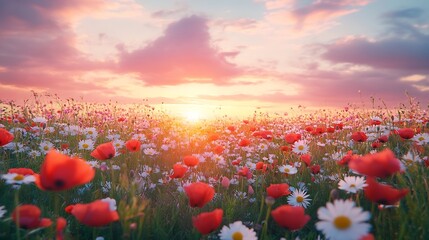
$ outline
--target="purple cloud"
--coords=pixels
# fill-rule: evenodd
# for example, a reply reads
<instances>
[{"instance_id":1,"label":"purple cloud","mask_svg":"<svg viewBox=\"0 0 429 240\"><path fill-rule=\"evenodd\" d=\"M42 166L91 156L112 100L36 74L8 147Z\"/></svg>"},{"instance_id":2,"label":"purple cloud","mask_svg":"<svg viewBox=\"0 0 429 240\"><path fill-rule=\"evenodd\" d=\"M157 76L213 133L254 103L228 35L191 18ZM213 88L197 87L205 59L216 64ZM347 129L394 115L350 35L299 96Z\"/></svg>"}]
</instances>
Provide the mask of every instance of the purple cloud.
<instances>
[{"instance_id":1,"label":"purple cloud","mask_svg":"<svg viewBox=\"0 0 429 240\"><path fill-rule=\"evenodd\" d=\"M387 13L382 16L389 25L388 31L384 34L388 37L380 37L374 40L370 40L364 37L360 37L345 39L341 39L324 47L325 53L321 56L325 59L335 63L350 63L370 66L374 68L407 70L427 72L429 68L429 35L422 32L413 25L413 21L420 21L422 16L423 10L418 8L413 8Z\"/></svg>"}]
</instances>

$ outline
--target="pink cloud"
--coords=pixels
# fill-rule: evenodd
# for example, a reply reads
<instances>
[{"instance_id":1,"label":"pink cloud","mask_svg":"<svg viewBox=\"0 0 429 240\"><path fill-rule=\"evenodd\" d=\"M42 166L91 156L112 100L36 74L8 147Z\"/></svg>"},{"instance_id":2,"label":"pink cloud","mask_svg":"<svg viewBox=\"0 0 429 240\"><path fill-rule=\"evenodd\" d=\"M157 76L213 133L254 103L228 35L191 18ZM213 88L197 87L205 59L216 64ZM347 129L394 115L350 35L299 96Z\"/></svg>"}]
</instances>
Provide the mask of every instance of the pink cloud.
<instances>
[{"instance_id":1,"label":"pink cloud","mask_svg":"<svg viewBox=\"0 0 429 240\"><path fill-rule=\"evenodd\" d=\"M214 20L212 24L217 27L219 27L223 29L224 30L228 30L234 32L254 32L258 30L258 21L253 19L244 18L240 18L238 19L224 19Z\"/></svg>"},{"instance_id":2,"label":"pink cloud","mask_svg":"<svg viewBox=\"0 0 429 240\"><path fill-rule=\"evenodd\" d=\"M275 7L271 12L269 7L267 17L267 18L276 22L291 23L294 25L296 30L301 31L319 29L337 18L357 11L359 6L362 6L368 4L369 0L346 0L342 1L332 0L316 0L308 5L291 7L282 2L276 4L273 6L279 6L279 4L284 4L284 8Z\"/></svg>"},{"instance_id":3,"label":"pink cloud","mask_svg":"<svg viewBox=\"0 0 429 240\"><path fill-rule=\"evenodd\" d=\"M76 91L83 89L100 89L95 84L83 83L76 81L84 72L95 70L109 69L114 67L113 62L99 62L89 60L86 55L76 48L76 36L72 31L70 26L74 18L91 10L95 11L101 8L104 4L102 0L50 1L45 0L37 1L14 1L0 0L0 84L7 86L24 88L31 87L36 89L65 90L65 92Z\"/></svg>"},{"instance_id":4,"label":"pink cloud","mask_svg":"<svg viewBox=\"0 0 429 240\"><path fill-rule=\"evenodd\" d=\"M398 106L398 104L407 102L408 98L406 93L424 102L429 102L429 96L428 91L423 91L412 84L400 80L401 73L383 72L372 70L364 72L352 72L346 73L339 71L328 71L312 69L298 74L294 73L290 73L277 76L279 80L282 79L289 84L292 83L299 87L296 95L288 95L280 91L268 93L260 93L256 91L252 93L233 94L212 96L204 95L198 97L205 99L220 101L258 101L273 104L289 104L325 107L326 106L344 107L348 104L360 104L364 102L369 105L372 96L379 106L383 101L390 106ZM418 82L419 86L429 86L429 81Z\"/></svg>"},{"instance_id":5,"label":"pink cloud","mask_svg":"<svg viewBox=\"0 0 429 240\"><path fill-rule=\"evenodd\" d=\"M191 82L208 82L218 84L227 84L231 78L242 73L243 70L226 60L226 56L212 45L206 18L196 16L191 16L182 19L169 25L162 36L153 41L143 48L128 52L123 49L120 53L119 69L123 72L131 72L138 73L143 81L148 85L172 85Z\"/></svg>"}]
</instances>

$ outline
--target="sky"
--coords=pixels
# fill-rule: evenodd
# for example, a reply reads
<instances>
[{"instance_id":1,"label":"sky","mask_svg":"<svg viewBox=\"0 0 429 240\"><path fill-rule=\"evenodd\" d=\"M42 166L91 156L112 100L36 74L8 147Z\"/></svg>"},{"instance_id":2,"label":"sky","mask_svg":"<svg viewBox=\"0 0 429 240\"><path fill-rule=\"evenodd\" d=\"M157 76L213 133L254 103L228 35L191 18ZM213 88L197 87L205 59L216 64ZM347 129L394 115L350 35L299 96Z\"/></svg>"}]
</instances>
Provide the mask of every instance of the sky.
<instances>
[{"instance_id":1,"label":"sky","mask_svg":"<svg viewBox=\"0 0 429 240\"><path fill-rule=\"evenodd\" d=\"M177 112L190 110L208 113L227 111L231 114L240 112L265 111L286 112L298 106L313 108L342 108L348 105L369 104L373 100L378 105L396 106L408 102L408 96L415 97L424 106L429 105L429 4L424 0L196 0L71 0L67 1L45 0L0 0L0 101L31 99L32 92L56 94L62 98L72 98L93 102L117 101L121 103L144 103L163 106L169 111Z\"/></svg>"}]
</instances>

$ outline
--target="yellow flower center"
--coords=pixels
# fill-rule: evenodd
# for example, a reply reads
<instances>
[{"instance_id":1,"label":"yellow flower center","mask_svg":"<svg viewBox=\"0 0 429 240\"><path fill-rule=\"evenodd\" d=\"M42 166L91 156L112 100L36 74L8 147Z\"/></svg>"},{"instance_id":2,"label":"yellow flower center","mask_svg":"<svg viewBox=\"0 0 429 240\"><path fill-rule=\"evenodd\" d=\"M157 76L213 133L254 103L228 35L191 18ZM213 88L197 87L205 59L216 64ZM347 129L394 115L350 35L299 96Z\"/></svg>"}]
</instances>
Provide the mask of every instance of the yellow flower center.
<instances>
[{"instance_id":1,"label":"yellow flower center","mask_svg":"<svg viewBox=\"0 0 429 240\"><path fill-rule=\"evenodd\" d=\"M13 179L13 180L18 181L22 181L24 178L24 176L20 174L16 175Z\"/></svg>"},{"instance_id":2,"label":"yellow flower center","mask_svg":"<svg viewBox=\"0 0 429 240\"><path fill-rule=\"evenodd\" d=\"M423 141L425 138L421 136L421 137L418 138L419 141Z\"/></svg>"},{"instance_id":3,"label":"yellow flower center","mask_svg":"<svg viewBox=\"0 0 429 240\"><path fill-rule=\"evenodd\" d=\"M350 227L352 223L350 219L347 217L342 215L335 218L333 224L334 222L335 227L341 230L344 230Z\"/></svg>"},{"instance_id":4,"label":"yellow flower center","mask_svg":"<svg viewBox=\"0 0 429 240\"><path fill-rule=\"evenodd\" d=\"M304 147L305 146L302 145L298 146L298 150L302 151L303 149L304 151Z\"/></svg>"},{"instance_id":5,"label":"yellow flower center","mask_svg":"<svg viewBox=\"0 0 429 240\"><path fill-rule=\"evenodd\" d=\"M88 149L89 145L85 143L81 146L86 149L87 147Z\"/></svg>"},{"instance_id":6,"label":"yellow flower center","mask_svg":"<svg viewBox=\"0 0 429 240\"><path fill-rule=\"evenodd\" d=\"M284 170L286 173L290 172L290 169L289 168L285 168Z\"/></svg>"},{"instance_id":7,"label":"yellow flower center","mask_svg":"<svg viewBox=\"0 0 429 240\"><path fill-rule=\"evenodd\" d=\"M88 134L93 134L93 132L92 131L88 131Z\"/></svg>"},{"instance_id":8,"label":"yellow flower center","mask_svg":"<svg viewBox=\"0 0 429 240\"><path fill-rule=\"evenodd\" d=\"M296 199L297 202L300 203L304 201L304 198L301 196L297 196Z\"/></svg>"},{"instance_id":9,"label":"yellow flower center","mask_svg":"<svg viewBox=\"0 0 429 240\"><path fill-rule=\"evenodd\" d=\"M354 184L350 184L350 188L356 188L356 185Z\"/></svg>"},{"instance_id":10,"label":"yellow flower center","mask_svg":"<svg viewBox=\"0 0 429 240\"><path fill-rule=\"evenodd\" d=\"M232 234L232 239L235 240L243 240L243 234L240 232L236 232Z\"/></svg>"},{"instance_id":11,"label":"yellow flower center","mask_svg":"<svg viewBox=\"0 0 429 240\"><path fill-rule=\"evenodd\" d=\"M45 151L49 150L49 147L48 146L44 146L43 148Z\"/></svg>"}]
</instances>

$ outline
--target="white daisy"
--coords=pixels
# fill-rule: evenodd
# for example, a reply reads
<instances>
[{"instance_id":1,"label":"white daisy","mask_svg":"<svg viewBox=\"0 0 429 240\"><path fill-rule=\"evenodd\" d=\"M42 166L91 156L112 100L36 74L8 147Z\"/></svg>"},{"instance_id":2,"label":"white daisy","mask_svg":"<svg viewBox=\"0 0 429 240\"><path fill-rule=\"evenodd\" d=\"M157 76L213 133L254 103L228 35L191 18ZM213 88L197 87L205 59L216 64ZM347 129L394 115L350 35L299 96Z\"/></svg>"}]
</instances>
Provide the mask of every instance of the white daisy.
<instances>
[{"instance_id":1,"label":"white daisy","mask_svg":"<svg viewBox=\"0 0 429 240\"><path fill-rule=\"evenodd\" d=\"M223 240L257 240L256 232L252 229L247 228L241 221L237 221L229 225L229 227L225 226L223 226L220 233L219 234L220 239Z\"/></svg>"},{"instance_id":2,"label":"white daisy","mask_svg":"<svg viewBox=\"0 0 429 240\"><path fill-rule=\"evenodd\" d=\"M35 177L32 175L25 175L14 173L7 173L9 174L4 174L2 175L2 179L5 179L7 184L15 184L13 185L27 184L31 183L35 181Z\"/></svg>"},{"instance_id":3,"label":"white daisy","mask_svg":"<svg viewBox=\"0 0 429 240\"><path fill-rule=\"evenodd\" d=\"M338 185L339 189L343 190L349 193L356 193L360 190L367 186L366 182L364 177L352 176L348 176L344 177L344 180L340 180L340 181Z\"/></svg>"},{"instance_id":4,"label":"white daisy","mask_svg":"<svg viewBox=\"0 0 429 240\"><path fill-rule=\"evenodd\" d=\"M418 145L423 145L429 143L429 134L427 133L421 133L414 135L415 136L411 139Z\"/></svg>"},{"instance_id":5,"label":"white daisy","mask_svg":"<svg viewBox=\"0 0 429 240\"><path fill-rule=\"evenodd\" d=\"M76 125L72 125L68 126L65 126L63 131L61 131L61 134L65 135L69 135L73 136L78 135L80 131L80 127Z\"/></svg>"},{"instance_id":6,"label":"white daisy","mask_svg":"<svg viewBox=\"0 0 429 240\"><path fill-rule=\"evenodd\" d=\"M288 204L294 206L302 206L303 208L307 208L310 204L311 198L310 200L309 196L305 190L299 189L295 189L292 193L292 194L288 196L287 201L288 199Z\"/></svg>"},{"instance_id":7,"label":"white daisy","mask_svg":"<svg viewBox=\"0 0 429 240\"><path fill-rule=\"evenodd\" d=\"M55 128L53 127L48 127L44 128L44 133L47 134L51 134L55 132Z\"/></svg>"},{"instance_id":8,"label":"white daisy","mask_svg":"<svg viewBox=\"0 0 429 240\"><path fill-rule=\"evenodd\" d=\"M84 129L83 132L86 136L87 138L96 139L98 135L98 133L95 127L88 127Z\"/></svg>"},{"instance_id":9,"label":"white daisy","mask_svg":"<svg viewBox=\"0 0 429 240\"><path fill-rule=\"evenodd\" d=\"M120 149L124 146L125 142L124 141L119 139L116 139L112 141L113 146L114 144L115 149Z\"/></svg>"},{"instance_id":10,"label":"white daisy","mask_svg":"<svg viewBox=\"0 0 429 240\"><path fill-rule=\"evenodd\" d=\"M406 163L404 164L410 165L410 164L422 162L422 160L418 154L412 151L408 151L408 153L402 157L402 160Z\"/></svg>"},{"instance_id":11,"label":"white daisy","mask_svg":"<svg viewBox=\"0 0 429 240\"><path fill-rule=\"evenodd\" d=\"M0 206L0 218L2 218L5 214L7 211L4 206Z\"/></svg>"},{"instance_id":12,"label":"white daisy","mask_svg":"<svg viewBox=\"0 0 429 240\"><path fill-rule=\"evenodd\" d=\"M90 139L86 139L88 140L83 140L79 141L78 145L80 150L93 150L94 148L94 141Z\"/></svg>"},{"instance_id":13,"label":"white daisy","mask_svg":"<svg viewBox=\"0 0 429 240\"><path fill-rule=\"evenodd\" d=\"M109 207L110 211L116 211L117 207L116 204L116 200L108 197L100 200L103 202L105 202L109 204Z\"/></svg>"},{"instance_id":14,"label":"white daisy","mask_svg":"<svg viewBox=\"0 0 429 240\"><path fill-rule=\"evenodd\" d=\"M326 207L319 207L317 214L320 221L316 223L316 228L324 234L327 239L336 240L357 240L368 233L371 227L370 223L366 223L370 218L370 212L365 212L359 207L355 207L355 203L350 200L335 200L334 203L328 202Z\"/></svg>"},{"instance_id":15,"label":"white daisy","mask_svg":"<svg viewBox=\"0 0 429 240\"><path fill-rule=\"evenodd\" d=\"M30 150L27 154L29 157L34 158L41 156L41 155L40 151L34 150Z\"/></svg>"},{"instance_id":16,"label":"white daisy","mask_svg":"<svg viewBox=\"0 0 429 240\"><path fill-rule=\"evenodd\" d=\"M144 134L140 133L141 134L134 134L132 137L132 139L136 139L142 142L146 140L146 136Z\"/></svg>"},{"instance_id":17,"label":"white daisy","mask_svg":"<svg viewBox=\"0 0 429 240\"><path fill-rule=\"evenodd\" d=\"M288 165L283 165L278 167L279 171L283 173L285 173L291 175L296 174L298 170L297 169L297 168L291 165L286 164Z\"/></svg>"},{"instance_id":18,"label":"white daisy","mask_svg":"<svg viewBox=\"0 0 429 240\"><path fill-rule=\"evenodd\" d=\"M54 147L53 143L52 143L48 141L44 141L39 144L39 148L42 152L46 154L47 153L53 148L54 148Z\"/></svg>"},{"instance_id":19,"label":"white daisy","mask_svg":"<svg viewBox=\"0 0 429 240\"><path fill-rule=\"evenodd\" d=\"M305 141L303 140L298 140L300 141L296 141L293 145L293 147L292 151L297 154L304 154L308 153L309 147Z\"/></svg>"},{"instance_id":20,"label":"white daisy","mask_svg":"<svg viewBox=\"0 0 429 240\"><path fill-rule=\"evenodd\" d=\"M155 149L151 148L147 148L143 150L144 154L151 156L158 154L158 153Z\"/></svg>"},{"instance_id":21,"label":"white daisy","mask_svg":"<svg viewBox=\"0 0 429 240\"><path fill-rule=\"evenodd\" d=\"M40 123L45 124L47 123L47 119L43 117L36 117L31 120L35 123Z\"/></svg>"}]
</instances>

